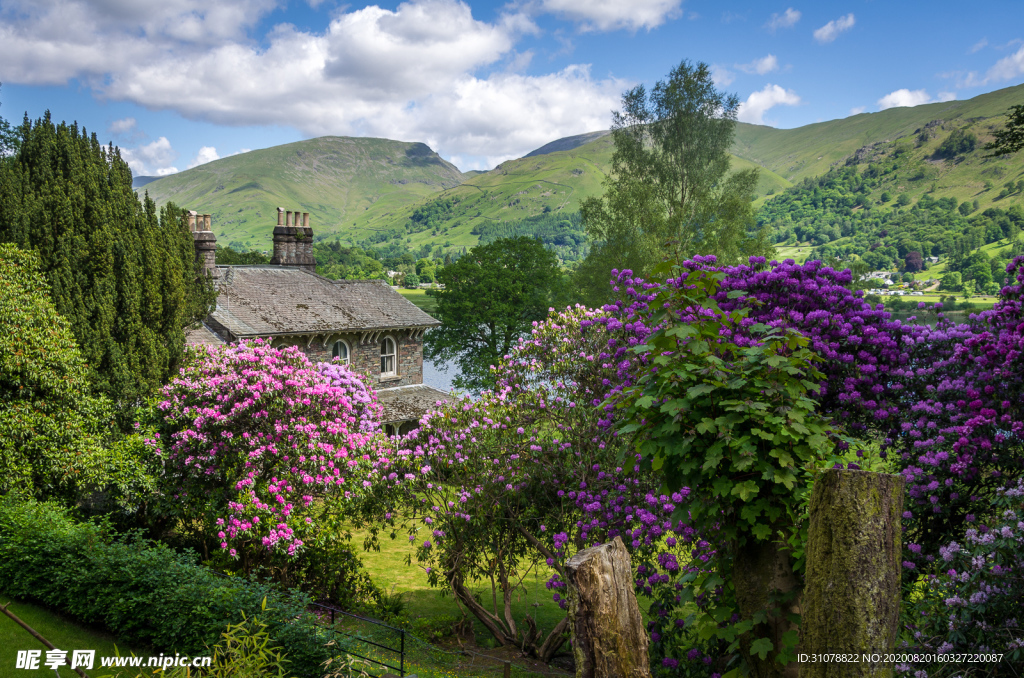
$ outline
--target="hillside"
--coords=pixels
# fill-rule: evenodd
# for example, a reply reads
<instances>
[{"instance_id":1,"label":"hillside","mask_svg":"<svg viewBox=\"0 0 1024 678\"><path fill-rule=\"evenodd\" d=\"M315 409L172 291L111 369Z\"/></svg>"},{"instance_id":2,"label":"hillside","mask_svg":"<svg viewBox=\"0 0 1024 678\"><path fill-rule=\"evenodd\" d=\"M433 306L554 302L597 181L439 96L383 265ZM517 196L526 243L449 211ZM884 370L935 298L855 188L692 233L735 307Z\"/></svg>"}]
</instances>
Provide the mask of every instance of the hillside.
<instances>
[{"instance_id":1,"label":"hillside","mask_svg":"<svg viewBox=\"0 0 1024 678\"><path fill-rule=\"evenodd\" d=\"M808 177L784 193L765 201L759 212L759 221L772 230L781 257L837 259L850 266L859 262L863 269L907 272L917 279L937 279L953 271L960 276L947 290L957 292L962 281L974 281L978 292L1000 287L1008 260L1024 251L1018 236L1024 227L1024 152L990 159L983 148L1003 122L1002 116L995 118L933 120L904 137L863 147L821 177Z\"/></svg>"},{"instance_id":2,"label":"hillside","mask_svg":"<svg viewBox=\"0 0 1024 678\"><path fill-rule=\"evenodd\" d=\"M461 185L443 192L424 203L390 211L378 210L365 222L365 226L353 228L349 236L349 242L365 244L398 243L419 252L439 245L444 252L451 247L472 247L490 233L512 234L520 231L540 236L547 242L547 236L535 231L538 227L554 240L578 239L578 224L559 234L547 228L566 220L573 221L582 199L602 194L614 147L612 136L605 133L595 133L555 141L541 148L569 148L508 161L488 172L470 177ZM770 171L759 168L761 172L758 188L759 198L781 192L792 184ZM748 160L733 157L733 170L742 170L757 167ZM564 251L563 262L572 261L584 251L574 246L574 252ZM591 136L597 137L580 145L574 143Z\"/></svg>"},{"instance_id":3,"label":"hillside","mask_svg":"<svg viewBox=\"0 0 1024 678\"><path fill-rule=\"evenodd\" d=\"M143 188L160 204L172 201L181 206L213 215L214 230L223 244L234 243L237 248L269 249L278 206L310 212L317 238L348 234L349 229L365 224L374 213L401 208L461 183L464 177L455 166L442 159L424 144L368 138L322 137L228 157L150 182Z\"/></svg>"},{"instance_id":4,"label":"hillside","mask_svg":"<svg viewBox=\"0 0 1024 678\"><path fill-rule=\"evenodd\" d=\"M980 118L1001 120L1009 107L1024 102L1024 84L987 93L967 100L928 104L909 108L893 108L874 113L864 113L846 118L808 125L792 129L782 129L739 123L732 153L773 171L794 184L806 177L819 176L863 147L908 136L934 120L953 121L976 121Z\"/></svg>"},{"instance_id":5,"label":"hillside","mask_svg":"<svg viewBox=\"0 0 1024 678\"><path fill-rule=\"evenodd\" d=\"M613 151L613 138L606 130L557 139L516 160L510 160L490 171L461 173L422 144L373 139L326 137L230 157L149 183L145 188L160 203L173 199L177 204L213 214L219 240L240 249L268 249L276 205L311 211L317 240L340 239L342 243L435 257L520 231L545 239L567 264L586 252L576 214L582 199L601 194ZM836 218L873 219L865 234L882 230L882 216L928 196L934 200L945 198L978 203L980 210L1014 204L1014 192L1000 198L1000 186L1024 170L1021 158L986 159L981 148L1004 123L1006 109L1024 99L1024 84L979 96L974 99L894 109L785 130L739 123L733 150L733 170L757 167L761 173L756 204L763 222L774 225L780 244L814 246L835 245L814 255L863 255L863 245L828 237L818 226L834 227ZM849 213L794 207L780 198L805 194L804 180L816 180L851 167L862 177L841 190L858 190L858 195L844 198ZM944 158L938 148L955 133L973 135L976 149ZM810 220L818 225L797 233L792 226Z\"/></svg>"}]
</instances>

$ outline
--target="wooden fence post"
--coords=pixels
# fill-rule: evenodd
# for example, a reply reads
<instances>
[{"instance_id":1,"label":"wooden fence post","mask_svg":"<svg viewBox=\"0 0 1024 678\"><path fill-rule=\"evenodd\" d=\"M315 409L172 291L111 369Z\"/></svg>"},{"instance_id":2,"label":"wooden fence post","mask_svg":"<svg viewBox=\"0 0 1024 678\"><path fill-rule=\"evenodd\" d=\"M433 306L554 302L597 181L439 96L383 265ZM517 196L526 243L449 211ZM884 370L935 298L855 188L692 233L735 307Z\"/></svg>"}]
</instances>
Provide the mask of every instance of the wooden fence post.
<instances>
[{"instance_id":1,"label":"wooden fence post","mask_svg":"<svg viewBox=\"0 0 1024 678\"><path fill-rule=\"evenodd\" d=\"M816 481L811 497L800 652L800 678L888 678L893 670L864 657L893 652L897 636L901 593L902 518L904 483L903 476L852 470L829 469ZM811 661L812 655L824 653L856 655L860 659L852 663Z\"/></svg>"},{"instance_id":2,"label":"wooden fence post","mask_svg":"<svg viewBox=\"0 0 1024 678\"><path fill-rule=\"evenodd\" d=\"M629 554L620 538L616 536L612 542L580 551L567 562L565 567L569 598L569 616L577 678L650 678L648 649L649 642L634 592L634 583Z\"/></svg>"}]
</instances>

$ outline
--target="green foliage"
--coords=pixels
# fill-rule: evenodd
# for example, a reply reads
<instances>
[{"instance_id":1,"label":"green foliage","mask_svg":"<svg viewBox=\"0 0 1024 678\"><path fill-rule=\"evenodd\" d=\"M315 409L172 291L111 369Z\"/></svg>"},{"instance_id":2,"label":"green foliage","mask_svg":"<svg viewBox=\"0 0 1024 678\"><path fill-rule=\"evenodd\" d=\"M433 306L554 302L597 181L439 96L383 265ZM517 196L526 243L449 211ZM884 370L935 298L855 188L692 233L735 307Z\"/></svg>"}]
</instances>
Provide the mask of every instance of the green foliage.
<instances>
[{"instance_id":1,"label":"green foliage","mask_svg":"<svg viewBox=\"0 0 1024 678\"><path fill-rule=\"evenodd\" d=\"M33 124L22 125L23 142L16 157L0 165L0 240L37 251L57 310L67 320L89 368L92 384L124 410L140 402L177 369L185 350L184 331L206 315L214 296L209 281L197 275L192 241L183 212L169 204L159 213L150 199L140 203L131 187L131 172L116 148L103 148L96 139L74 125L54 125L47 116Z\"/></svg>"},{"instance_id":2,"label":"green foliage","mask_svg":"<svg viewBox=\"0 0 1024 678\"><path fill-rule=\"evenodd\" d=\"M332 279L386 279L386 275L378 253L358 247L344 247L339 239L333 241L313 243L313 251L317 264L317 273Z\"/></svg>"},{"instance_id":3,"label":"green foliage","mask_svg":"<svg viewBox=\"0 0 1024 678\"><path fill-rule=\"evenodd\" d=\"M49 297L49 286L39 269L39 256L34 252L25 252L10 244L0 244L0 403L0 495L16 491L40 498L60 498L64 501L75 501L83 491L100 484L111 461L103 447L104 430L111 420L110 404L105 399L92 396L88 370L67 322L56 311ZM120 469L127 485L132 485L131 462Z\"/></svg>"},{"instance_id":4,"label":"green foliage","mask_svg":"<svg viewBox=\"0 0 1024 678\"><path fill-rule=\"evenodd\" d=\"M474 227L472 233L479 235L481 244L486 244L500 239L521 236L533 237L542 241L547 249L555 253L563 264L569 264L582 260L589 251L589 243L587 235L583 228L580 212L574 212L569 214L549 212L519 221L484 223Z\"/></svg>"},{"instance_id":5,"label":"green foliage","mask_svg":"<svg viewBox=\"0 0 1024 678\"><path fill-rule=\"evenodd\" d=\"M283 592L268 584L236 577L223 578L196 563L194 553L177 554L166 546L131 535L116 536L103 524L77 523L66 510L32 501L21 503L7 497L0 501L0 589L11 595L43 603L87 623L100 624L126 642L149 646L156 650L201 656L205 648L214 644L225 626L259 615L273 641L265 647L286 647L296 675L316 675L317 668L327 659L324 634L305 610L310 598L300 594Z\"/></svg>"},{"instance_id":6,"label":"green foliage","mask_svg":"<svg viewBox=\"0 0 1024 678\"><path fill-rule=\"evenodd\" d=\"M453 207L458 203L451 198L440 198L431 201L413 211L409 222L406 226L407 232L414 233L437 228L452 216Z\"/></svg>"},{"instance_id":7,"label":"green foliage","mask_svg":"<svg viewBox=\"0 0 1024 678\"><path fill-rule=\"evenodd\" d=\"M1017 152L1024 147L1024 105L1013 105L1007 112L1008 119L1005 129L994 133L994 141L986 145L985 149L993 152L987 157L996 157Z\"/></svg>"},{"instance_id":8,"label":"green foliage","mask_svg":"<svg viewBox=\"0 0 1024 678\"><path fill-rule=\"evenodd\" d=\"M945 291L960 291L963 287L962 277L960 273L955 271L952 271L945 274L941 279L939 289Z\"/></svg>"},{"instance_id":9,"label":"green foliage","mask_svg":"<svg viewBox=\"0 0 1024 678\"><path fill-rule=\"evenodd\" d=\"M627 411L622 433L641 433L639 447L645 463L664 475L669 489L703 488L690 509L694 527L699 534L721 521L720 533L725 541L740 545L751 539L767 540L779 525L794 526L799 520L793 509L806 489L804 472L814 470L832 449L828 421L816 413L814 397L822 376L812 364L818 359L808 347L809 340L795 331L755 325L747 329L755 341L748 347L729 338L747 314L743 311L724 313L711 298L725 274L673 269L673 276L686 275L685 289L667 285L649 306L666 309L656 318L661 328L632 350L639 354L649 353L650 369L643 371L621 405ZM680 314L691 308L708 310L681 320Z\"/></svg>"},{"instance_id":10,"label":"green foliage","mask_svg":"<svg viewBox=\"0 0 1024 678\"><path fill-rule=\"evenodd\" d=\"M951 159L955 157L965 155L973 151L977 144L977 138L973 133L960 129L956 129L939 145L935 152L935 157L942 158Z\"/></svg>"},{"instance_id":11,"label":"green foliage","mask_svg":"<svg viewBox=\"0 0 1024 678\"><path fill-rule=\"evenodd\" d=\"M642 84L623 94L621 111L615 113L612 126L615 148L604 197L583 200L580 209L587 232L595 244L577 272L577 283L588 303L596 304L609 296L608 280L612 269L629 269L646 276L665 255L680 261L694 255L715 254L725 263L737 262L742 256L771 253L769 244L752 233L755 221L751 204L759 178L755 169L728 174L730 163L729 148L733 140L739 103L736 96L716 91L708 64L683 61L648 94Z\"/></svg>"},{"instance_id":12,"label":"green foliage","mask_svg":"<svg viewBox=\"0 0 1024 678\"><path fill-rule=\"evenodd\" d=\"M420 277L414 273L410 273L405 276L404 281L404 287L408 289L415 289L419 287L420 283Z\"/></svg>"},{"instance_id":13,"label":"green foliage","mask_svg":"<svg viewBox=\"0 0 1024 678\"><path fill-rule=\"evenodd\" d=\"M960 202L954 197L935 198L925 193L911 209L884 209L870 204L869 193L890 182L900 170L899 163L888 161L871 165L862 172L855 166L836 168L820 178L806 180L763 204L758 216L760 226L774 231L776 242L786 242L794 238L800 242L810 241L814 246L811 258L834 259L845 268L857 257L867 264L869 270L898 270L910 252L919 252L923 257L948 256L950 269L960 270L972 250L1010 236L1013 229L1024 225L1024 211L1014 205L1005 210L990 208L978 214L972 207L966 216ZM904 208L912 203L905 192L895 202Z\"/></svg>"},{"instance_id":14,"label":"green foliage","mask_svg":"<svg viewBox=\"0 0 1024 678\"><path fill-rule=\"evenodd\" d=\"M493 385L489 367L497 363L529 329L532 322L542 320L547 314L553 287L560 278L556 258L538 241L524 236L479 246L437 274L438 281L446 286L444 290L431 292L438 298L437 317L444 324L427 334L424 354L427 359L457 362L461 371L454 383L459 388L477 390Z\"/></svg>"},{"instance_id":15,"label":"green foliage","mask_svg":"<svg viewBox=\"0 0 1024 678\"><path fill-rule=\"evenodd\" d=\"M268 264L270 261L270 257L260 252L254 250L244 251L237 250L230 246L226 246L216 245L215 260L217 265L239 265Z\"/></svg>"},{"instance_id":16,"label":"green foliage","mask_svg":"<svg viewBox=\"0 0 1024 678\"><path fill-rule=\"evenodd\" d=\"M619 433L636 435L643 464L663 476L670 492L690 487L689 518L695 532L723 546L712 570L683 574L683 605L692 604L696 594L717 600L715 605L689 619L703 638L720 637L735 651L748 633L756 636L767 610L729 624L731 614L740 610L731 593L741 585L732 576L737 557L762 542L787 541L793 549L794 571L802 570L803 545L806 540L805 508L813 474L832 458L832 429L826 418L816 412L815 397L822 375L813 365L818 359L808 347L809 339L797 332L756 324L742 330L753 342L735 341L747 310L725 313L712 301L725 274L666 267L659 270L686 280L681 286L666 285L648 307L663 310L651 319L660 328L632 350L647 357L648 364L617 406L625 410ZM749 637L747 652L764 660L770 652L782 665L791 660L797 637L794 629L775 647L765 638ZM721 590L729 582L734 588Z\"/></svg>"},{"instance_id":17,"label":"green foliage","mask_svg":"<svg viewBox=\"0 0 1024 678\"><path fill-rule=\"evenodd\" d=\"M218 642L212 648L207 647L203 655L211 658L211 665L195 671L192 667L179 667L154 671L152 675L164 678L189 678L201 676L207 678L285 678L289 675L284 666L289 663L280 650L274 647L266 626L257 616L235 624L229 624ZM145 672L119 671L101 678L126 678L133 675L137 678L148 678Z\"/></svg>"}]
</instances>

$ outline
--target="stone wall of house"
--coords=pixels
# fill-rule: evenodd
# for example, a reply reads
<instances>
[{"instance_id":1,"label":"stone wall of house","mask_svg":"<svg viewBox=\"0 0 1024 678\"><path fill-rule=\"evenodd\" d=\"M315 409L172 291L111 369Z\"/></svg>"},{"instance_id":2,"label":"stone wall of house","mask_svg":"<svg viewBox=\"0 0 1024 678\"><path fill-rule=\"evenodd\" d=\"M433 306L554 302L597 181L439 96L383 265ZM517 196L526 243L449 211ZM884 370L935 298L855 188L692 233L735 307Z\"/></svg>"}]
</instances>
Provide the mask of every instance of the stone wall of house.
<instances>
[{"instance_id":1,"label":"stone wall of house","mask_svg":"<svg viewBox=\"0 0 1024 678\"><path fill-rule=\"evenodd\" d=\"M364 345L360 343L361 335L355 334L332 335L329 339L330 343L325 345L326 337L318 337L307 345L308 337L291 343L287 340L275 341L275 345L287 345L294 342L310 360L316 362L328 362L332 360L334 341L343 340L348 344L350 353L350 364L355 371L369 377L372 384L377 388L423 384L423 339L410 339L408 332L396 332L388 335L395 341L397 348L397 375L381 378L380 368L381 348L385 336L378 337L378 341Z\"/></svg>"}]
</instances>

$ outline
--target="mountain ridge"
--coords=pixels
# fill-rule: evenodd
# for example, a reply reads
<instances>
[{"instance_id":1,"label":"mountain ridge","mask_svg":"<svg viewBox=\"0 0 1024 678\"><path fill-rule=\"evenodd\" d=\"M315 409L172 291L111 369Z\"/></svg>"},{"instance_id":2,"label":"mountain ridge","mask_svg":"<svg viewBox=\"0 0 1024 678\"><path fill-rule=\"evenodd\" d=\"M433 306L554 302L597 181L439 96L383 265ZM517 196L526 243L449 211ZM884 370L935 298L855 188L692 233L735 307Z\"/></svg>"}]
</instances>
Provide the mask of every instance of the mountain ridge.
<instances>
[{"instance_id":1,"label":"mountain ridge","mask_svg":"<svg viewBox=\"0 0 1024 678\"><path fill-rule=\"evenodd\" d=\"M311 212L317 240L338 238L353 244L402 247L443 252L476 245L488 225L512 225L547 214L571 215L586 196L601 195L615 145L608 129L553 140L518 159L506 161L490 171L462 173L423 144L366 138L323 137L226 158L148 183L147 188L159 204L171 199L182 206L213 214L218 239L241 248L268 249L274 221L272 208L278 204ZM803 179L824 176L829 170L871 155L871 148L911 137L930 124L944 133L968 125L984 137L999 125L1008 107L1024 99L1024 84L969 99L867 113L786 130L738 122L733 149L733 169L760 169L757 206ZM977 183L971 172L983 170L979 161L950 169L921 157L914 161L939 179L939 189L966 195L968 184ZM944 176L956 178L956 186L942 187ZM917 195L925 189L912 183L907 189ZM294 160L300 151L307 153L304 163Z\"/></svg>"}]
</instances>

